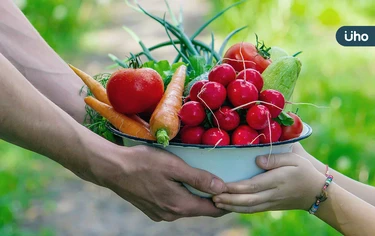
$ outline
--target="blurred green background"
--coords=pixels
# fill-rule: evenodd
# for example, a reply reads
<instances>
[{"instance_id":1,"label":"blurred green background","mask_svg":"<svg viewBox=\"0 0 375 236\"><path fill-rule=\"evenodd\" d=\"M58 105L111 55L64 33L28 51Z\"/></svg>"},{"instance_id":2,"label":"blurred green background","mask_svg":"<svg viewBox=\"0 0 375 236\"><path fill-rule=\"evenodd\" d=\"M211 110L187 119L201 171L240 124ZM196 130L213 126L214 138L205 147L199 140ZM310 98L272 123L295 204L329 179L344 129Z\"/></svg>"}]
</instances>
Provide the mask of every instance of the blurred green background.
<instances>
[{"instance_id":1,"label":"blurred green background","mask_svg":"<svg viewBox=\"0 0 375 236\"><path fill-rule=\"evenodd\" d=\"M298 51L304 51L299 57L303 64L301 76L294 93L293 102L303 102L328 107L322 108L306 105L293 106L299 109L299 114L303 120L311 125L314 131L312 136L303 143L304 147L318 159L352 178L367 184L375 185L375 158L373 158L375 138L375 112L373 99L375 95L375 69L373 62L374 48L344 48L335 41L335 33L341 25L373 25L375 21L375 2L370 0L350 1L267 0L249 1L231 10L210 27L219 39L224 37L227 33L240 26L249 25L248 30L237 35L231 42L246 41L255 42L254 32L269 46L280 46L292 54ZM25 14L51 46L66 60L77 60L76 52L82 53L90 54L90 48L86 44L88 35L95 35L95 29L111 24L111 3L120 1L105 0L77 1L49 0L17 1ZM35 235L35 231L30 232L19 229L26 212L31 203L29 199L46 199L46 207L49 208L48 197L42 193L60 167L45 158L39 156L6 143L0 140L1 163L0 168L0 235ZM288 212L272 212L241 216L239 220L248 225L251 235L275 235L282 232L288 235L339 235L336 231L305 212L292 211ZM230 0L201 1L211 5L207 17L236 1ZM53 229L47 228L41 230L37 235L53 235ZM42 171L47 174L38 175Z\"/></svg>"}]
</instances>

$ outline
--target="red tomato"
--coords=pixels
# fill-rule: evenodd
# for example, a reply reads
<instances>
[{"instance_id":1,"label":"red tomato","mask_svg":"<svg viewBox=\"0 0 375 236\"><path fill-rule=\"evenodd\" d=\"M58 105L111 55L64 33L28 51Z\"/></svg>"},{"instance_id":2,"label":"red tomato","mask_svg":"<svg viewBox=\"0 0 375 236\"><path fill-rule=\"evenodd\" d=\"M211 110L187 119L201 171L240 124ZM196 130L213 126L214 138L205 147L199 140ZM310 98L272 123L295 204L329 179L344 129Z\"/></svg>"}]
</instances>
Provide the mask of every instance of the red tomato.
<instances>
[{"instance_id":1,"label":"red tomato","mask_svg":"<svg viewBox=\"0 0 375 236\"><path fill-rule=\"evenodd\" d=\"M229 64L238 72L242 71L242 70L250 68L255 69L261 73L271 64L271 60L269 58L268 53L262 50L258 50L254 44L243 42L232 45L226 52L224 56L223 63Z\"/></svg>"},{"instance_id":2,"label":"red tomato","mask_svg":"<svg viewBox=\"0 0 375 236\"><path fill-rule=\"evenodd\" d=\"M295 114L291 112L286 113L293 118L294 122L291 126L281 126L282 130L282 134L280 138L280 142L281 141L287 140L299 137L303 130L303 124L300 118Z\"/></svg>"},{"instance_id":3,"label":"red tomato","mask_svg":"<svg viewBox=\"0 0 375 236\"><path fill-rule=\"evenodd\" d=\"M107 84L107 93L109 101L115 110L121 113L128 114L138 114L150 110L158 104L164 93L164 84L162 78L155 70L148 68L142 68L140 69L122 69L113 73Z\"/></svg>"}]
</instances>

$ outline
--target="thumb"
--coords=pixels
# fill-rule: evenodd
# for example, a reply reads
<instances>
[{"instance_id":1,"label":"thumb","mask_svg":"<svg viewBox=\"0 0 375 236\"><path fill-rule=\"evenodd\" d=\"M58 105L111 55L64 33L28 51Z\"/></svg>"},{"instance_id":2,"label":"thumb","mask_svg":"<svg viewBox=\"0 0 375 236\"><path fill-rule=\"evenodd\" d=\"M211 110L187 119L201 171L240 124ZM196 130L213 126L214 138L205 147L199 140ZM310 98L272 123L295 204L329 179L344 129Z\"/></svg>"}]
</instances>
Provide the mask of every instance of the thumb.
<instances>
[{"instance_id":1,"label":"thumb","mask_svg":"<svg viewBox=\"0 0 375 236\"><path fill-rule=\"evenodd\" d=\"M212 194L219 194L224 192L228 189L223 181L223 180L207 171L195 168L192 167L187 164L186 164L182 166L181 167L177 174L176 172L175 174L176 176L176 180L187 184L203 192L209 193Z\"/></svg>"},{"instance_id":2,"label":"thumb","mask_svg":"<svg viewBox=\"0 0 375 236\"><path fill-rule=\"evenodd\" d=\"M267 170L269 170L285 166L297 166L299 162L300 157L292 153L286 153L282 154L273 154L269 155L259 156L256 159L256 164L261 168Z\"/></svg>"}]
</instances>

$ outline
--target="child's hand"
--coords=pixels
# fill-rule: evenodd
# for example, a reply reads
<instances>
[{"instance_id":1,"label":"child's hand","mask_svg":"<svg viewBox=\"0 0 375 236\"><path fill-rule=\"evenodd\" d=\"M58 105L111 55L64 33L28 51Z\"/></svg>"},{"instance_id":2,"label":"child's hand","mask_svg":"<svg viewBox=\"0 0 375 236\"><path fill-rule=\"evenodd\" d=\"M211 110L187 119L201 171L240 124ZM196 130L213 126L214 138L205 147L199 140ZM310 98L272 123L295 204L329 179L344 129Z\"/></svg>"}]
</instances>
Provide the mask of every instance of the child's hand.
<instances>
[{"instance_id":1,"label":"child's hand","mask_svg":"<svg viewBox=\"0 0 375 236\"><path fill-rule=\"evenodd\" d=\"M228 192L220 195L214 196L213 200L217 207L230 211L244 213L251 213L274 210L300 209L304 210L308 210L315 201L315 197L320 194L325 181L326 177L317 170L314 167L308 160L294 153L288 153L275 155L258 157L256 161L258 166L268 171L250 179L234 183L227 184Z\"/></svg>"}]
</instances>

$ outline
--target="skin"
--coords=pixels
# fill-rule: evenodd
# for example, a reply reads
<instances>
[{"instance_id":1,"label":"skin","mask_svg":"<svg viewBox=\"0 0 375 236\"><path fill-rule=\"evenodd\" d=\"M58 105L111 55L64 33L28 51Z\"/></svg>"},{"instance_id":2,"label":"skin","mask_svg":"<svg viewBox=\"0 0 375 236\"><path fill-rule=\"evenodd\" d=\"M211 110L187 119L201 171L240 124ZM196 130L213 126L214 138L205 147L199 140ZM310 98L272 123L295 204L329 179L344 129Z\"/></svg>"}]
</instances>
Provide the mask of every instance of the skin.
<instances>
[{"instance_id":1,"label":"skin","mask_svg":"<svg viewBox=\"0 0 375 236\"><path fill-rule=\"evenodd\" d=\"M217 209L210 200L200 198L193 195L181 186L181 181L205 192L216 194L226 192L226 187L220 179L207 172L192 168L179 158L173 155L155 148L140 146L129 148L118 146L98 136L79 124L84 120L85 110L83 99L78 92L82 86L82 82L73 73L66 64L44 41L11 0L3 0L0 5L0 83L0 138L17 145L41 154L59 163L83 179L112 190L138 208L155 221L172 221L182 217L201 216L211 216L215 217L223 215L225 211Z\"/></svg>"},{"instance_id":2,"label":"skin","mask_svg":"<svg viewBox=\"0 0 375 236\"><path fill-rule=\"evenodd\" d=\"M304 150L300 144L295 144L292 153L259 157L255 160L258 166L268 171L253 178L235 183L227 183L228 193L217 195L213 199L217 207L230 211L245 213L251 213L274 210L287 210L298 209L307 211L315 201L315 197L320 194L325 181L325 166L310 155ZM315 215L345 235L372 235L375 229L375 211L373 195L375 188L361 184L333 170L329 171L334 177L334 181L327 189L328 195L328 199L322 203Z\"/></svg>"}]
</instances>

